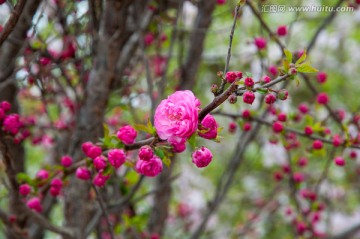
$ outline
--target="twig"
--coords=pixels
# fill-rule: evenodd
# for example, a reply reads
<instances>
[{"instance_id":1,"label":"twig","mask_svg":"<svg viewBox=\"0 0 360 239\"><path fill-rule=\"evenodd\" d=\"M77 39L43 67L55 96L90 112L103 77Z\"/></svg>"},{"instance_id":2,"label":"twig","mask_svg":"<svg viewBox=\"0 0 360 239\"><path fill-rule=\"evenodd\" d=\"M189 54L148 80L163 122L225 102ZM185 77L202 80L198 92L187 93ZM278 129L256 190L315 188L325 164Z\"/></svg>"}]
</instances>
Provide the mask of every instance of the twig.
<instances>
[{"instance_id":1,"label":"twig","mask_svg":"<svg viewBox=\"0 0 360 239\"><path fill-rule=\"evenodd\" d=\"M25 4L26 4L26 0L19 0L15 6L14 9L6 23L1 33L0 34L0 48L2 45L14 29L23 11Z\"/></svg>"},{"instance_id":2,"label":"twig","mask_svg":"<svg viewBox=\"0 0 360 239\"><path fill-rule=\"evenodd\" d=\"M93 186L94 189L96 193L98 201L100 205L100 207L105 218L106 224L107 222L108 231L111 237L111 239L113 239L115 238L114 235L112 228L112 226L109 220L109 216L104 202L102 197L99 191L96 186Z\"/></svg>"}]
</instances>

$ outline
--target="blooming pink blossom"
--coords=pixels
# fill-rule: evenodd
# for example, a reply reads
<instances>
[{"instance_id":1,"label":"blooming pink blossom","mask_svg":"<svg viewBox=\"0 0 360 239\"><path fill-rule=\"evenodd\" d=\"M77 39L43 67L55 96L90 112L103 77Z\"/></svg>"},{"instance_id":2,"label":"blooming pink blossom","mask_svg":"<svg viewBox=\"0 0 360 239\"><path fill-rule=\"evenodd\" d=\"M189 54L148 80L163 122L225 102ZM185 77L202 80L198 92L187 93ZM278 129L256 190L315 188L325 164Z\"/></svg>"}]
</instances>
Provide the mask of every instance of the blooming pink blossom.
<instances>
[{"instance_id":1,"label":"blooming pink blossom","mask_svg":"<svg viewBox=\"0 0 360 239\"><path fill-rule=\"evenodd\" d=\"M24 196L26 196L31 192L31 188L29 184L23 184L19 186L19 193Z\"/></svg>"},{"instance_id":2,"label":"blooming pink blossom","mask_svg":"<svg viewBox=\"0 0 360 239\"><path fill-rule=\"evenodd\" d=\"M155 112L154 123L158 135L161 139L166 140L173 144L180 143L185 139L189 138L196 130L198 125L198 114L200 102L194 95L191 91L185 90L187 91L177 91L171 95L166 99L161 101Z\"/></svg>"},{"instance_id":3,"label":"blooming pink blossom","mask_svg":"<svg viewBox=\"0 0 360 239\"><path fill-rule=\"evenodd\" d=\"M147 145L141 147L138 154L139 158L139 159L147 161L151 159L153 157L154 153L151 147Z\"/></svg>"},{"instance_id":4,"label":"blooming pink blossom","mask_svg":"<svg viewBox=\"0 0 360 239\"><path fill-rule=\"evenodd\" d=\"M113 149L108 152L108 158L109 162L113 167L118 168L123 164L124 164L126 159L126 155L124 151L125 150L119 149Z\"/></svg>"},{"instance_id":5,"label":"blooming pink blossom","mask_svg":"<svg viewBox=\"0 0 360 239\"><path fill-rule=\"evenodd\" d=\"M205 167L209 165L209 164L212 160L213 156L210 150L207 148L203 146L197 150L192 153L192 162L199 168Z\"/></svg>"},{"instance_id":6,"label":"blooming pink blossom","mask_svg":"<svg viewBox=\"0 0 360 239\"><path fill-rule=\"evenodd\" d=\"M42 208L40 200L38 197L34 197L27 201L27 207L39 213L42 211Z\"/></svg>"},{"instance_id":7,"label":"blooming pink blossom","mask_svg":"<svg viewBox=\"0 0 360 239\"><path fill-rule=\"evenodd\" d=\"M208 114L201 122L202 128L200 129L204 131L204 133L200 132L198 133L199 135L200 136L207 139L213 139L217 137L217 133L218 125L215 119L212 115Z\"/></svg>"},{"instance_id":8,"label":"blooming pink blossom","mask_svg":"<svg viewBox=\"0 0 360 239\"><path fill-rule=\"evenodd\" d=\"M117 137L124 143L126 144L130 144L134 143L136 136L137 138L137 133L135 129L131 126L130 125L126 125L126 126L121 127L117 133Z\"/></svg>"},{"instance_id":9,"label":"blooming pink blossom","mask_svg":"<svg viewBox=\"0 0 360 239\"><path fill-rule=\"evenodd\" d=\"M156 156L155 156L148 161L140 160L139 159L136 163L136 164L135 168L137 172L143 175L150 177L154 177L161 173L163 166L162 162L160 158Z\"/></svg>"},{"instance_id":10,"label":"blooming pink blossom","mask_svg":"<svg viewBox=\"0 0 360 239\"><path fill-rule=\"evenodd\" d=\"M85 167L79 167L78 169L77 167L76 173L76 177L79 179L85 180L89 180L91 178L91 174L89 170Z\"/></svg>"}]
</instances>

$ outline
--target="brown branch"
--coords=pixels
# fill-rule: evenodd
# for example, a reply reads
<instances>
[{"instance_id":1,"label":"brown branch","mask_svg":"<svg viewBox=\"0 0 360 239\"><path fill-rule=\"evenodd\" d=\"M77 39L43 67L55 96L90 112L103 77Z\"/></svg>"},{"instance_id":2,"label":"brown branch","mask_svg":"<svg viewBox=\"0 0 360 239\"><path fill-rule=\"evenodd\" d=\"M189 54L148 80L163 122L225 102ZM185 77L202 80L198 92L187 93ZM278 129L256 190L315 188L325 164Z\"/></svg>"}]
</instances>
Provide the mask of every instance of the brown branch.
<instances>
[{"instance_id":1,"label":"brown branch","mask_svg":"<svg viewBox=\"0 0 360 239\"><path fill-rule=\"evenodd\" d=\"M13 11L10 16L5 25L2 32L0 34L0 48L14 29L23 11L26 1L27 0L19 0L15 6Z\"/></svg>"}]
</instances>

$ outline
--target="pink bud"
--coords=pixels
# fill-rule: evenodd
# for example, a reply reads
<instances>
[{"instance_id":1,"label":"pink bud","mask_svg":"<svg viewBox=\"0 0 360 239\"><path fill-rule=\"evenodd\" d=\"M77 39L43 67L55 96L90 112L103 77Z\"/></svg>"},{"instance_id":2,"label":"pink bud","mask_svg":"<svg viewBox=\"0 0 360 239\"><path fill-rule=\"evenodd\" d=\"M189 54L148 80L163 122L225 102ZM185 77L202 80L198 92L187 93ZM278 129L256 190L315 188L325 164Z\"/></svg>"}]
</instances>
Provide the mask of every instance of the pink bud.
<instances>
[{"instance_id":1,"label":"pink bud","mask_svg":"<svg viewBox=\"0 0 360 239\"><path fill-rule=\"evenodd\" d=\"M264 102L268 104L272 104L276 101L276 97L272 94L267 94L264 99L266 101Z\"/></svg>"},{"instance_id":2,"label":"pink bud","mask_svg":"<svg viewBox=\"0 0 360 239\"><path fill-rule=\"evenodd\" d=\"M203 146L201 147L192 153L192 162L199 168L205 167L209 165L209 164L212 160L213 156L210 150L207 148Z\"/></svg>"},{"instance_id":3,"label":"pink bud","mask_svg":"<svg viewBox=\"0 0 360 239\"><path fill-rule=\"evenodd\" d=\"M271 78L268 76L267 75L263 76L260 80L260 84L263 85L268 83L271 82Z\"/></svg>"},{"instance_id":4,"label":"pink bud","mask_svg":"<svg viewBox=\"0 0 360 239\"><path fill-rule=\"evenodd\" d=\"M318 150L322 149L323 145L323 142L319 140L315 140L313 143L313 149Z\"/></svg>"},{"instance_id":5,"label":"pink bud","mask_svg":"<svg viewBox=\"0 0 360 239\"><path fill-rule=\"evenodd\" d=\"M33 198L32 198L28 201L27 202L27 207L39 213L41 213L42 209L41 203L39 198L35 197Z\"/></svg>"},{"instance_id":6,"label":"pink bud","mask_svg":"<svg viewBox=\"0 0 360 239\"><path fill-rule=\"evenodd\" d=\"M319 93L317 97L317 102L320 104L327 104L329 102L329 98L327 94L325 93Z\"/></svg>"},{"instance_id":7,"label":"pink bud","mask_svg":"<svg viewBox=\"0 0 360 239\"><path fill-rule=\"evenodd\" d=\"M307 135L312 135L313 133L313 128L310 126L306 126L304 129L304 133Z\"/></svg>"},{"instance_id":8,"label":"pink bud","mask_svg":"<svg viewBox=\"0 0 360 239\"><path fill-rule=\"evenodd\" d=\"M299 105L298 108L299 111L304 114L308 113L309 109L307 105L303 103Z\"/></svg>"},{"instance_id":9,"label":"pink bud","mask_svg":"<svg viewBox=\"0 0 360 239\"><path fill-rule=\"evenodd\" d=\"M98 171L103 169L105 168L107 164L103 156L99 156L97 157L93 160L93 164L96 170L98 170Z\"/></svg>"},{"instance_id":10,"label":"pink bud","mask_svg":"<svg viewBox=\"0 0 360 239\"><path fill-rule=\"evenodd\" d=\"M230 71L228 72L227 72L225 77L228 83L232 83L236 80L237 76L238 75L234 72Z\"/></svg>"},{"instance_id":11,"label":"pink bud","mask_svg":"<svg viewBox=\"0 0 360 239\"><path fill-rule=\"evenodd\" d=\"M215 119L212 115L208 114L208 116L207 114L203 120L202 119L201 126L202 126L200 130L205 131L197 133L200 134L198 135L206 139L213 139L217 137L218 124L217 123Z\"/></svg>"},{"instance_id":12,"label":"pink bud","mask_svg":"<svg viewBox=\"0 0 360 239\"><path fill-rule=\"evenodd\" d=\"M76 173L76 177L79 179L85 180L89 180L91 178L91 174L89 170L85 167L79 167L78 169L77 167Z\"/></svg>"},{"instance_id":13,"label":"pink bud","mask_svg":"<svg viewBox=\"0 0 360 239\"><path fill-rule=\"evenodd\" d=\"M340 146L343 142L342 138L338 135L337 134L333 136L332 142L334 147L336 147Z\"/></svg>"},{"instance_id":14,"label":"pink bud","mask_svg":"<svg viewBox=\"0 0 360 239\"><path fill-rule=\"evenodd\" d=\"M67 155L63 156L61 159L61 163L64 167L68 167L71 166L71 165L73 161L72 157Z\"/></svg>"},{"instance_id":15,"label":"pink bud","mask_svg":"<svg viewBox=\"0 0 360 239\"><path fill-rule=\"evenodd\" d=\"M261 37L258 37L254 39L254 43L257 47L259 50L266 48L267 43L266 39Z\"/></svg>"},{"instance_id":16,"label":"pink bud","mask_svg":"<svg viewBox=\"0 0 360 239\"><path fill-rule=\"evenodd\" d=\"M160 158L156 156L155 156L148 161L140 160L139 159L136 163L136 164L135 168L137 172L143 175L150 177L154 177L161 173L163 166L162 162Z\"/></svg>"},{"instance_id":17,"label":"pink bud","mask_svg":"<svg viewBox=\"0 0 360 239\"><path fill-rule=\"evenodd\" d=\"M287 118L287 115L284 113L280 113L278 116L278 120L282 122L286 122Z\"/></svg>"},{"instance_id":18,"label":"pink bud","mask_svg":"<svg viewBox=\"0 0 360 239\"><path fill-rule=\"evenodd\" d=\"M2 101L0 104L0 108L4 110L6 112L8 112L11 108L11 104L7 101Z\"/></svg>"},{"instance_id":19,"label":"pink bud","mask_svg":"<svg viewBox=\"0 0 360 239\"><path fill-rule=\"evenodd\" d=\"M251 130L252 127L250 123L248 122L246 122L243 126L243 131L247 132Z\"/></svg>"},{"instance_id":20,"label":"pink bud","mask_svg":"<svg viewBox=\"0 0 360 239\"><path fill-rule=\"evenodd\" d=\"M274 122L272 127L274 132L274 133L278 133L282 132L284 128L281 122L277 121L275 122Z\"/></svg>"},{"instance_id":21,"label":"pink bud","mask_svg":"<svg viewBox=\"0 0 360 239\"><path fill-rule=\"evenodd\" d=\"M30 185L26 184L23 184L19 186L19 192L22 196L26 196L31 192L31 188Z\"/></svg>"},{"instance_id":22,"label":"pink bud","mask_svg":"<svg viewBox=\"0 0 360 239\"><path fill-rule=\"evenodd\" d=\"M249 87L253 87L254 83L253 79L251 77L247 77L247 79L246 77L244 81L245 85L245 86Z\"/></svg>"},{"instance_id":23,"label":"pink bud","mask_svg":"<svg viewBox=\"0 0 360 239\"><path fill-rule=\"evenodd\" d=\"M277 30L277 34L280 36L286 36L287 34L287 27L284 25L282 25L278 27Z\"/></svg>"},{"instance_id":24,"label":"pink bud","mask_svg":"<svg viewBox=\"0 0 360 239\"><path fill-rule=\"evenodd\" d=\"M230 124L229 122L229 128L228 129L230 133L235 133L237 128L237 124L235 122L231 122Z\"/></svg>"},{"instance_id":25,"label":"pink bud","mask_svg":"<svg viewBox=\"0 0 360 239\"><path fill-rule=\"evenodd\" d=\"M244 110L242 113L242 117L246 119L249 119L251 116L251 112L248 110Z\"/></svg>"},{"instance_id":26,"label":"pink bud","mask_svg":"<svg viewBox=\"0 0 360 239\"><path fill-rule=\"evenodd\" d=\"M108 155L108 159L111 165L115 168L119 168L121 165L125 163L126 159L126 155L124 151L125 150L119 149L113 149L109 151Z\"/></svg>"},{"instance_id":27,"label":"pink bud","mask_svg":"<svg viewBox=\"0 0 360 239\"><path fill-rule=\"evenodd\" d=\"M271 75L276 76L278 74L278 70L276 66L272 65L270 66L269 66L268 70Z\"/></svg>"},{"instance_id":28,"label":"pink bud","mask_svg":"<svg viewBox=\"0 0 360 239\"><path fill-rule=\"evenodd\" d=\"M246 91L243 95L243 99L244 103L251 104L254 102L255 98L255 94L251 91Z\"/></svg>"},{"instance_id":29,"label":"pink bud","mask_svg":"<svg viewBox=\"0 0 360 239\"><path fill-rule=\"evenodd\" d=\"M36 175L36 178L43 180L46 180L49 176L49 174L47 170L41 169L40 169Z\"/></svg>"},{"instance_id":30,"label":"pink bud","mask_svg":"<svg viewBox=\"0 0 360 239\"><path fill-rule=\"evenodd\" d=\"M300 158L299 157L298 164L300 167L305 167L308 163L308 159L304 157L300 157L302 158Z\"/></svg>"},{"instance_id":31,"label":"pink bud","mask_svg":"<svg viewBox=\"0 0 360 239\"><path fill-rule=\"evenodd\" d=\"M93 180L93 184L96 186L101 187L105 186L106 183L110 176L108 175L106 176L101 173L103 172L99 172L98 175L97 173Z\"/></svg>"},{"instance_id":32,"label":"pink bud","mask_svg":"<svg viewBox=\"0 0 360 239\"><path fill-rule=\"evenodd\" d=\"M345 161L343 157L337 156L339 157L335 157L334 162L337 166L344 166L345 165Z\"/></svg>"},{"instance_id":33,"label":"pink bud","mask_svg":"<svg viewBox=\"0 0 360 239\"><path fill-rule=\"evenodd\" d=\"M327 78L327 74L324 72L318 72L317 77L317 81L322 84L326 82Z\"/></svg>"},{"instance_id":34,"label":"pink bud","mask_svg":"<svg viewBox=\"0 0 360 239\"><path fill-rule=\"evenodd\" d=\"M300 183L304 181L304 176L303 174L299 172L295 172L293 175L293 178L296 183Z\"/></svg>"},{"instance_id":35,"label":"pink bud","mask_svg":"<svg viewBox=\"0 0 360 239\"><path fill-rule=\"evenodd\" d=\"M117 137L124 143L126 144L130 144L134 143L136 136L137 138L137 133L135 129L129 125L127 125L122 127L121 127L117 133Z\"/></svg>"}]
</instances>

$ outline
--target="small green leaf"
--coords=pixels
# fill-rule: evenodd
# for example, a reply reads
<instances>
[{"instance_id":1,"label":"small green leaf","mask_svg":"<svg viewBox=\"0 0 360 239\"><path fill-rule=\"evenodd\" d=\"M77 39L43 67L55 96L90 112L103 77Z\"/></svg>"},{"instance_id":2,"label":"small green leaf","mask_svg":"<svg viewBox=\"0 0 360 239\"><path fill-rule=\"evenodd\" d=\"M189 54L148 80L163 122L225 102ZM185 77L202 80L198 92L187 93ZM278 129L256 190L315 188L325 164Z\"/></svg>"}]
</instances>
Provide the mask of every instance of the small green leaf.
<instances>
[{"instance_id":1,"label":"small green leaf","mask_svg":"<svg viewBox=\"0 0 360 239\"><path fill-rule=\"evenodd\" d=\"M257 89L257 92L261 94L267 94L268 93L268 89L266 88L261 88Z\"/></svg>"},{"instance_id":2,"label":"small green leaf","mask_svg":"<svg viewBox=\"0 0 360 239\"><path fill-rule=\"evenodd\" d=\"M171 163L171 161L168 157L164 157L162 161L163 161L164 164L168 167L170 167Z\"/></svg>"},{"instance_id":3,"label":"small green leaf","mask_svg":"<svg viewBox=\"0 0 360 239\"><path fill-rule=\"evenodd\" d=\"M250 72L246 72L245 75L249 77L252 77L252 73Z\"/></svg>"},{"instance_id":4,"label":"small green leaf","mask_svg":"<svg viewBox=\"0 0 360 239\"><path fill-rule=\"evenodd\" d=\"M19 183L23 183L25 182L31 184L32 184L32 180L29 175L28 175L25 173L18 173L16 176L17 180Z\"/></svg>"},{"instance_id":5,"label":"small green leaf","mask_svg":"<svg viewBox=\"0 0 360 239\"><path fill-rule=\"evenodd\" d=\"M285 73L287 73L288 72L290 68L290 64L288 60L284 60L283 63L283 68Z\"/></svg>"},{"instance_id":6,"label":"small green leaf","mask_svg":"<svg viewBox=\"0 0 360 239\"><path fill-rule=\"evenodd\" d=\"M165 156L165 154L163 150L159 148L155 148L155 153L159 158L163 159Z\"/></svg>"},{"instance_id":7,"label":"small green leaf","mask_svg":"<svg viewBox=\"0 0 360 239\"><path fill-rule=\"evenodd\" d=\"M313 73L318 72L318 70L310 65L309 62L304 62L306 63L301 64L296 68L297 70L297 72L308 73Z\"/></svg>"},{"instance_id":8,"label":"small green leaf","mask_svg":"<svg viewBox=\"0 0 360 239\"><path fill-rule=\"evenodd\" d=\"M301 57L297 60L295 64L297 65L302 63L306 60L307 56L307 53L305 49Z\"/></svg>"},{"instance_id":9,"label":"small green leaf","mask_svg":"<svg viewBox=\"0 0 360 239\"><path fill-rule=\"evenodd\" d=\"M152 133L150 129L145 125L141 124L135 124L134 127L137 131L142 131L148 133L152 134L150 133Z\"/></svg>"},{"instance_id":10,"label":"small green leaf","mask_svg":"<svg viewBox=\"0 0 360 239\"><path fill-rule=\"evenodd\" d=\"M189 144L194 148L196 147L196 134L193 134L188 140Z\"/></svg>"},{"instance_id":11,"label":"small green leaf","mask_svg":"<svg viewBox=\"0 0 360 239\"><path fill-rule=\"evenodd\" d=\"M288 62L291 63L292 63L292 57L293 57L291 52L287 49L284 49L284 53Z\"/></svg>"}]
</instances>

